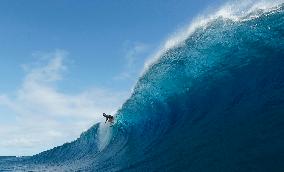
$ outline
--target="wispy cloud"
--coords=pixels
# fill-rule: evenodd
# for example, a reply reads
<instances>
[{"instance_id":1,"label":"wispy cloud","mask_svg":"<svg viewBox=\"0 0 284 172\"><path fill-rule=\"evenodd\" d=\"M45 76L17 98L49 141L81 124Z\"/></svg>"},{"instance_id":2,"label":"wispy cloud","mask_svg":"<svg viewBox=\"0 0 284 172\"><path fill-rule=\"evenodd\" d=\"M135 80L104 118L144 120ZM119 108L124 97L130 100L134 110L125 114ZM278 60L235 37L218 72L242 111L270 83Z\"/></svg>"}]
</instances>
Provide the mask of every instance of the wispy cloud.
<instances>
[{"instance_id":1,"label":"wispy cloud","mask_svg":"<svg viewBox=\"0 0 284 172\"><path fill-rule=\"evenodd\" d=\"M64 71L69 70L65 64L68 59L65 51L57 51L53 53L45 54L45 60L41 60L35 65L23 65L27 72L19 89L14 91L14 95L0 94L0 107L9 109L12 114L0 114L4 118L8 115L13 116L15 120L10 123L4 123L0 121L0 154L6 154L23 155L36 153L74 139L84 130L88 129L92 124L102 121L101 114L104 112L111 113L118 109L125 99L127 94L123 92L117 92L105 89L93 87L92 89L86 90L76 94L68 94L61 92L58 88L58 81L62 80L64 75Z\"/></svg>"},{"instance_id":2,"label":"wispy cloud","mask_svg":"<svg viewBox=\"0 0 284 172\"><path fill-rule=\"evenodd\" d=\"M146 44L142 43L134 43L125 49L126 53L125 58L127 62L127 67L131 68L135 63L137 60L137 59L141 53L145 52L148 48L148 46Z\"/></svg>"},{"instance_id":3,"label":"wispy cloud","mask_svg":"<svg viewBox=\"0 0 284 172\"><path fill-rule=\"evenodd\" d=\"M136 78L139 71L139 69L137 69L139 65L139 63L144 63L145 54L149 49L149 45L139 42L133 42L127 41L124 43L125 65L125 69L114 78L114 79L119 80L132 79Z\"/></svg>"}]
</instances>

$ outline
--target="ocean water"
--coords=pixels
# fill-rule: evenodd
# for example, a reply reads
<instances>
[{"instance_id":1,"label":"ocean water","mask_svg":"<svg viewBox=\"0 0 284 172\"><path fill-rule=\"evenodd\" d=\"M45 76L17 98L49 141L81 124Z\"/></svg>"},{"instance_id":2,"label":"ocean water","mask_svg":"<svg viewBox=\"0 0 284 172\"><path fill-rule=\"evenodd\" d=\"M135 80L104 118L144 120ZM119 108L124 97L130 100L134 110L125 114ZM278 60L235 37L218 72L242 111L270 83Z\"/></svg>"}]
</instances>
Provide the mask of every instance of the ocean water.
<instances>
[{"instance_id":1,"label":"ocean water","mask_svg":"<svg viewBox=\"0 0 284 172\"><path fill-rule=\"evenodd\" d=\"M112 127L101 124L96 124L74 141L30 157L0 157L0 171L177 171L200 172L284 172L284 4L279 2L271 5L254 6L234 15L228 15L225 10L221 10L214 17L202 19L196 26L190 28L188 32L178 42L160 52L154 63L149 64L147 69L139 79L131 96L116 113L116 124Z\"/></svg>"}]
</instances>

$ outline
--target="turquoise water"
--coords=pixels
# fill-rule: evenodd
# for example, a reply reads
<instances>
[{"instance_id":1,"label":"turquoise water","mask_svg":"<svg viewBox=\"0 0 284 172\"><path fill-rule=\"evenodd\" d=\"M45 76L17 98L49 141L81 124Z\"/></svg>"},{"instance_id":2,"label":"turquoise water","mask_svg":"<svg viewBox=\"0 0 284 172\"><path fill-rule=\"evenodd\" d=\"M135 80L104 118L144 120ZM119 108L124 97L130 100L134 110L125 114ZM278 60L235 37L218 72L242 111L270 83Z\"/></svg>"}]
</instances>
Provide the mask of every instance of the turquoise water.
<instances>
[{"instance_id":1,"label":"turquoise water","mask_svg":"<svg viewBox=\"0 0 284 172\"><path fill-rule=\"evenodd\" d=\"M0 170L5 171L125 171L158 171L229 172L252 171L263 172L284 171L284 36L284 4L270 9L253 11L237 20L221 17L217 17L208 21L206 25L197 27L194 32L186 37L184 43L169 49L160 56L139 79L131 96L117 113L117 123L110 128L101 124L96 124L82 135L79 139L31 157L6 157L0 158Z\"/></svg>"}]
</instances>

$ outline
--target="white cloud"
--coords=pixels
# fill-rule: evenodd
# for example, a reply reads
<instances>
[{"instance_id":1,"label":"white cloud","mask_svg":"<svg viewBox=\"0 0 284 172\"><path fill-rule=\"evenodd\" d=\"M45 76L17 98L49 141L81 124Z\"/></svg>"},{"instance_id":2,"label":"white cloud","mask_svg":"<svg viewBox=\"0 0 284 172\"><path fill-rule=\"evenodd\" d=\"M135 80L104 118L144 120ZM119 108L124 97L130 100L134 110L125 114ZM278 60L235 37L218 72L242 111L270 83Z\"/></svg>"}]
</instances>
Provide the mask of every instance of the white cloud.
<instances>
[{"instance_id":1,"label":"white cloud","mask_svg":"<svg viewBox=\"0 0 284 172\"><path fill-rule=\"evenodd\" d=\"M136 79L138 72L140 72L139 67L139 63L141 63L141 60L144 64L144 59L143 55L149 50L149 46L147 44L138 42L134 42L126 41L124 44L125 62L125 69L120 73L116 76L115 75L114 79L117 80Z\"/></svg>"},{"instance_id":2,"label":"white cloud","mask_svg":"<svg viewBox=\"0 0 284 172\"><path fill-rule=\"evenodd\" d=\"M68 94L61 92L58 88L58 81L63 79L63 72L67 70L67 66L65 66L67 52L62 51L56 51L56 52L44 55L44 60L37 61L34 65L23 65L27 73L19 89L15 91L13 95L0 94L0 107L9 109L12 114L0 114L2 119L8 116L13 116L15 120L9 123L4 123L0 118L0 155L31 155L75 139L79 136L82 131L87 129L92 125L103 120L101 116L102 112L111 113L118 109L126 98L127 94L123 92L116 92L106 89L94 88L75 94Z\"/></svg>"},{"instance_id":3,"label":"white cloud","mask_svg":"<svg viewBox=\"0 0 284 172\"><path fill-rule=\"evenodd\" d=\"M147 45L143 43L133 43L133 45L132 45L126 49L126 55L125 57L127 61L127 65L130 69L133 66L138 57L138 55L144 52L148 49Z\"/></svg>"}]
</instances>

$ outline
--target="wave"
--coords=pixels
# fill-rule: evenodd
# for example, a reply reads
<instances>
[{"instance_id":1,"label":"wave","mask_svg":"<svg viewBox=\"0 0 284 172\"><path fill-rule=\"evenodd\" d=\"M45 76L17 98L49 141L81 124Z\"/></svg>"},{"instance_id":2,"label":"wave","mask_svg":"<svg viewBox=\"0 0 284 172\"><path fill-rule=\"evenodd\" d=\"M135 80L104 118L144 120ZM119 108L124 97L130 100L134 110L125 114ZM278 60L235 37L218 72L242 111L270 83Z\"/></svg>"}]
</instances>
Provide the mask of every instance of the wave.
<instances>
[{"instance_id":1,"label":"wave","mask_svg":"<svg viewBox=\"0 0 284 172\"><path fill-rule=\"evenodd\" d=\"M181 171L283 171L284 146L284 67L284 5L281 1L250 3L243 4L231 13L232 4L221 9L215 15L195 21L185 32L167 42L154 58L154 62L148 63L145 71L138 81L131 96L118 111L116 124L112 127L107 127L102 124L96 124L74 141L30 157L15 158L7 157L0 159L0 168L9 171L22 170L45 171Z\"/></svg>"}]
</instances>

